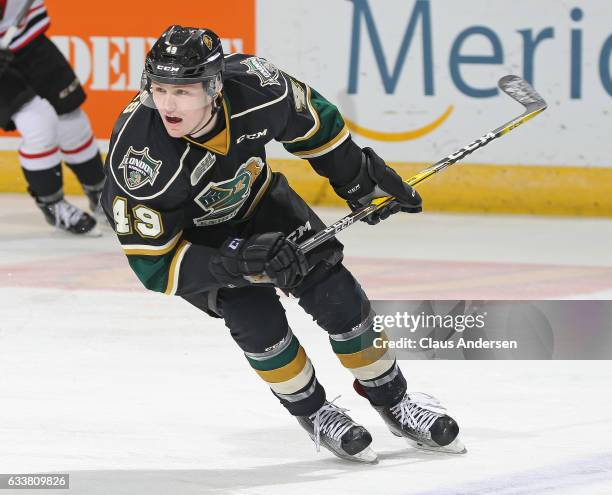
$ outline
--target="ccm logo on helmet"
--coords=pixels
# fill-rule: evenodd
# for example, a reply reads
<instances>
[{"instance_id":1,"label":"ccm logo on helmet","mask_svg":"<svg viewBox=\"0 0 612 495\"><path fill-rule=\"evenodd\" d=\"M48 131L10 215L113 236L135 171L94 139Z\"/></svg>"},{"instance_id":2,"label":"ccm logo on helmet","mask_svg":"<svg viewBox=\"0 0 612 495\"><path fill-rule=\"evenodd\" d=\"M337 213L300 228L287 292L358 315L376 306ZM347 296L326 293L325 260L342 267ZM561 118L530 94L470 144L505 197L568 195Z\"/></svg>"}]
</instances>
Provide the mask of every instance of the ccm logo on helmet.
<instances>
[{"instance_id":1,"label":"ccm logo on helmet","mask_svg":"<svg viewBox=\"0 0 612 495\"><path fill-rule=\"evenodd\" d=\"M156 68L163 71L175 73L174 72L179 72L179 68L177 67L167 66L161 65L157 65Z\"/></svg>"}]
</instances>

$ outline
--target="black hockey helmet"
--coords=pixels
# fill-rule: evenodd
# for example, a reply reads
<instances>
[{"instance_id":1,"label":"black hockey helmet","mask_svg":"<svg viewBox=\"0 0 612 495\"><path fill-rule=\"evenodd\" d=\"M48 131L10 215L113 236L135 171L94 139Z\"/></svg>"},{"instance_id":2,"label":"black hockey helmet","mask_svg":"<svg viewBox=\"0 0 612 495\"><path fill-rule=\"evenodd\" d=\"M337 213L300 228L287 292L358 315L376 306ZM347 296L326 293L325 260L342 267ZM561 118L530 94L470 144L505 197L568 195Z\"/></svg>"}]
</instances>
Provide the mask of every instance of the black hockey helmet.
<instances>
[{"instance_id":1,"label":"black hockey helmet","mask_svg":"<svg viewBox=\"0 0 612 495\"><path fill-rule=\"evenodd\" d=\"M179 25L173 25L166 29L147 54L143 76L143 90L150 91L151 82L179 85L202 82L206 93L212 98L219 95L222 86L223 74L225 67L224 56L220 38L211 30L204 28L183 27Z\"/></svg>"}]
</instances>

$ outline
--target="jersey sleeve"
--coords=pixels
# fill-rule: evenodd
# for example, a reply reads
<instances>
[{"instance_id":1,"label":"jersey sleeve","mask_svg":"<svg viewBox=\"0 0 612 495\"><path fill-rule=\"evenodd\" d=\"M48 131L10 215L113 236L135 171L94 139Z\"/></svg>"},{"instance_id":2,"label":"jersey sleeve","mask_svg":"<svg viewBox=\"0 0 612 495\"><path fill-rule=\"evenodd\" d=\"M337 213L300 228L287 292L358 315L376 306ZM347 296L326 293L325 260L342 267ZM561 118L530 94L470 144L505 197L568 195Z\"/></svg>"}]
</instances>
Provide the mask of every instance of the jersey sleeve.
<instances>
[{"instance_id":1,"label":"jersey sleeve","mask_svg":"<svg viewBox=\"0 0 612 495\"><path fill-rule=\"evenodd\" d=\"M308 160L318 174L328 178L333 185L343 185L350 182L359 173L362 155L361 150L353 141L348 128L337 107L308 85L283 72L284 79L287 83L287 95L283 107L284 127L276 137L291 154Z\"/></svg>"},{"instance_id":2,"label":"jersey sleeve","mask_svg":"<svg viewBox=\"0 0 612 495\"><path fill-rule=\"evenodd\" d=\"M148 289L170 295L187 295L219 287L217 282L207 269L211 255L217 250L205 246L192 244L185 239L183 233L183 214L180 209L164 210L158 207L141 201L136 201L125 195L115 194L106 186L102 202L106 215L114 228L129 265L143 285Z\"/></svg>"}]
</instances>

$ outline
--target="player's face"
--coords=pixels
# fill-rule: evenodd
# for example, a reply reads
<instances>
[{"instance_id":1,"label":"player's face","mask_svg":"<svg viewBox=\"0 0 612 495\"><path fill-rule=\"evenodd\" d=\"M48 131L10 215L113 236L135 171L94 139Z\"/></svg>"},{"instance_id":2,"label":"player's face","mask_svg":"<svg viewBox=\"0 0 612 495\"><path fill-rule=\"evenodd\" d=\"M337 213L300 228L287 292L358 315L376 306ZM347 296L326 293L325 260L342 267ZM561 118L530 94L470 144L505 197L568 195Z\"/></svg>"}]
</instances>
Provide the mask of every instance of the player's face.
<instances>
[{"instance_id":1,"label":"player's face","mask_svg":"<svg viewBox=\"0 0 612 495\"><path fill-rule=\"evenodd\" d=\"M212 109L212 99L206 93L201 83L185 85L175 85L152 82L151 91L155 105L158 110L169 135L176 138L191 134L199 129L210 117Z\"/></svg>"}]
</instances>

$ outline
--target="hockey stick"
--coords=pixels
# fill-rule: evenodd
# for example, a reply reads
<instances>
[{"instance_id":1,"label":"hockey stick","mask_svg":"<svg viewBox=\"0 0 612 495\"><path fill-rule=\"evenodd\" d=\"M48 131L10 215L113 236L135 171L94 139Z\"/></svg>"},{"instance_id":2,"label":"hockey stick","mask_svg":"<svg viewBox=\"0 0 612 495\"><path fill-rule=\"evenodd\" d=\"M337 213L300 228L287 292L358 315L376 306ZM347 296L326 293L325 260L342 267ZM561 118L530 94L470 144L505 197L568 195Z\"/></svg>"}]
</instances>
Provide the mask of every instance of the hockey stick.
<instances>
[{"instance_id":1,"label":"hockey stick","mask_svg":"<svg viewBox=\"0 0 612 495\"><path fill-rule=\"evenodd\" d=\"M480 138L418 173L405 182L411 186L415 185L461 160L474 151L485 146L494 140L508 133L520 125L526 122L542 112L547 108L547 102L525 81L516 75L508 75L501 78L498 82L499 88L506 94L525 107L524 113L490 132ZM393 201L393 196L375 199L371 204L352 212L298 245L302 252L307 253L328 240L334 237L340 232L356 222Z\"/></svg>"},{"instance_id":2,"label":"hockey stick","mask_svg":"<svg viewBox=\"0 0 612 495\"><path fill-rule=\"evenodd\" d=\"M523 79L514 75L508 75L501 78L498 82L499 88L506 94L524 106L525 110L522 114L499 127L489 132L480 138L439 161L405 181L409 185L414 186L466 157L474 151L485 146L492 141L506 134L544 111L547 107L545 100ZM323 243L334 237L341 231L392 201L393 197L376 198L371 204L352 212L309 238L298 246L303 253L307 253ZM270 278L266 274L245 276L246 279L253 283L271 283Z\"/></svg>"},{"instance_id":3,"label":"hockey stick","mask_svg":"<svg viewBox=\"0 0 612 495\"><path fill-rule=\"evenodd\" d=\"M14 24L9 27L3 36L0 40L0 49L7 49L13 37L18 30L20 24L26 16L35 0L29 0L24 3L22 8L15 19Z\"/></svg>"}]
</instances>

